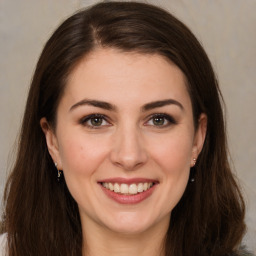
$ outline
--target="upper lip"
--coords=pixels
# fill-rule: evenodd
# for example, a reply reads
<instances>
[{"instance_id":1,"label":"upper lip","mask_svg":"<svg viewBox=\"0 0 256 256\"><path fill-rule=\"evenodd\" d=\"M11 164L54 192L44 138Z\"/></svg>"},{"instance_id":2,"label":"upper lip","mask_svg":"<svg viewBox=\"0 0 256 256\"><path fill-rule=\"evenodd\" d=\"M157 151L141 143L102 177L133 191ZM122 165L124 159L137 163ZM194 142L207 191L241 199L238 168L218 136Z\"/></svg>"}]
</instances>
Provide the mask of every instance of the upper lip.
<instances>
[{"instance_id":1,"label":"upper lip","mask_svg":"<svg viewBox=\"0 0 256 256\"><path fill-rule=\"evenodd\" d=\"M110 183L127 184L133 184L144 183L148 182L157 183L158 181L153 179L145 178L130 178L114 177L115 178L110 178L99 180L98 183Z\"/></svg>"}]
</instances>

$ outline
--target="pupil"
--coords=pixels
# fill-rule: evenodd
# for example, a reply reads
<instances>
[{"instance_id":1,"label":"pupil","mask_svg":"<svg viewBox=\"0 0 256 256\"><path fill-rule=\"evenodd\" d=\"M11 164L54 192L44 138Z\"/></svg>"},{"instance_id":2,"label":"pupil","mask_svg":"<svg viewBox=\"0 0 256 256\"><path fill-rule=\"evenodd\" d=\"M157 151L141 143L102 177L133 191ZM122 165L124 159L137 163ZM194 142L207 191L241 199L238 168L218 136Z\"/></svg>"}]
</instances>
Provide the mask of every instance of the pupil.
<instances>
[{"instance_id":1,"label":"pupil","mask_svg":"<svg viewBox=\"0 0 256 256\"><path fill-rule=\"evenodd\" d=\"M153 119L153 123L156 125L163 125L164 123L164 118L162 117L156 117Z\"/></svg>"},{"instance_id":2,"label":"pupil","mask_svg":"<svg viewBox=\"0 0 256 256\"><path fill-rule=\"evenodd\" d=\"M91 120L92 125L95 126L100 126L102 123L102 118L98 117L94 118Z\"/></svg>"}]
</instances>

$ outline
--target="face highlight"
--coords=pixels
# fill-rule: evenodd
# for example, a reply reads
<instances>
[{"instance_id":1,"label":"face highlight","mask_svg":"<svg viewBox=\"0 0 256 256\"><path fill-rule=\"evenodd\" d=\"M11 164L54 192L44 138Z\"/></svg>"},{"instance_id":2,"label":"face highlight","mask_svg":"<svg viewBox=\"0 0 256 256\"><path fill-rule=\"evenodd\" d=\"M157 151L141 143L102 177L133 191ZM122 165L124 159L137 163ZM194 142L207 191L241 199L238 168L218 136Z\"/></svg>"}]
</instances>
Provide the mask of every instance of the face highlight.
<instances>
[{"instance_id":1,"label":"face highlight","mask_svg":"<svg viewBox=\"0 0 256 256\"><path fill-rule=\"evenodd\" d=\"M54 160L63 171L68 188L78 205L82 223L85 228L96 227L128 234L139 233L158 227L168 227L172 210L181 198L187 185L191 166L200 152L204 142L206 117L202 116L199 121L199 129L195 131L194 126L191 102L186 86L186 79L179 68L161 56L135 53L126 53L111 49L97 49L79 63L70 75L65 92L57 109L57 124L55 133L50 129L44 129L50 154ZM47 121L43 119L41 123L43 128Z\"/></svg>"}]
</instances>

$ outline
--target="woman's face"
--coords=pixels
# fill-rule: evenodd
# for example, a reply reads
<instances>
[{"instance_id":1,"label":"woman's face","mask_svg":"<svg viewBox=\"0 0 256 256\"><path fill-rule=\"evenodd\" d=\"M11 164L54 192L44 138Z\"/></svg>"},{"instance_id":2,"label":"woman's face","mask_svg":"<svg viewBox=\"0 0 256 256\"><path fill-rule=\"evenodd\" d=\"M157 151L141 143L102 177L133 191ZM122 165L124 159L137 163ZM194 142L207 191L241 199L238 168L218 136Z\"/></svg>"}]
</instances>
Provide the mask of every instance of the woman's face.
<instances>
[{"instance_id":1,"label":"woman's face","mask_svg":"<svg viewBox=\"0 0 256 256\"><path fill-rule=\"evenodd\" d=\"M182 196L187 185L191 166L201 150L204 140L206 125L206 117L201 114L198 131L194 129L191 101L185 85L185 77L179 68L159 55L151 55L135 53L126 53L112 49L97 49L79 63L71 74L57 110L57 125L54 133L44 118L40 121L46 136L49 151L54 161L58 163L58 168L63 170L67 186L78 205L82 223L86 223L88 227L96 226L118 232L127 233L140 233L156 226L168 226L171 212Z\"/></svg>"}]
</instances>

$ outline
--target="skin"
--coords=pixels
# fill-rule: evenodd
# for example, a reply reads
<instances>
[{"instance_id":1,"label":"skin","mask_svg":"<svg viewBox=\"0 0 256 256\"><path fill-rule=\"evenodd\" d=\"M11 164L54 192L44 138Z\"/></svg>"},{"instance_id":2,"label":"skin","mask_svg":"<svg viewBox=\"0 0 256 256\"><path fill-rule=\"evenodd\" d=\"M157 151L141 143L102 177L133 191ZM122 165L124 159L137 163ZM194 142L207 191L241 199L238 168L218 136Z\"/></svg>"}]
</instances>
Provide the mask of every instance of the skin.
<instances>
[{"instance_id":1,"label":"skin","mask_svg":"<svg viewBox=\"0 0 256 256\"><path fill-rule=\"evenodd\" d=\"M126 53L113 49L99 48L83 59L74 69L69 78L64 93L57 110L57 126L52 129L45 118L41 118L41 126L45 134L48 148L53 160L64 173L65 179L70 192L78 204L82 225L84 241L84 255L159 255L170 222L171 212L182 196L187 185L191 167L201 151L205 138L207 118L204 114L200 115L198 128L195 132L190 98L186 86L186 79L180 69L162 56L136 53ZM115 177L130 178L144 178L156 180L157 184L153 192L148 198L137 204L121 204L107 197L98 181ZM84 99L107 102L112 105L115 109L106 109L101 107L84 104ZM171 99L179 103L171 104L145 109L145 104ZM92 114L99 114L104 115L103 119L98 120L86 118ZM167 120L165 116L160 116L160 121L154 115L163 113L171 116L171 122ZM100 126L93 126L96 120Z\"/></svg>"}]
</instances>

